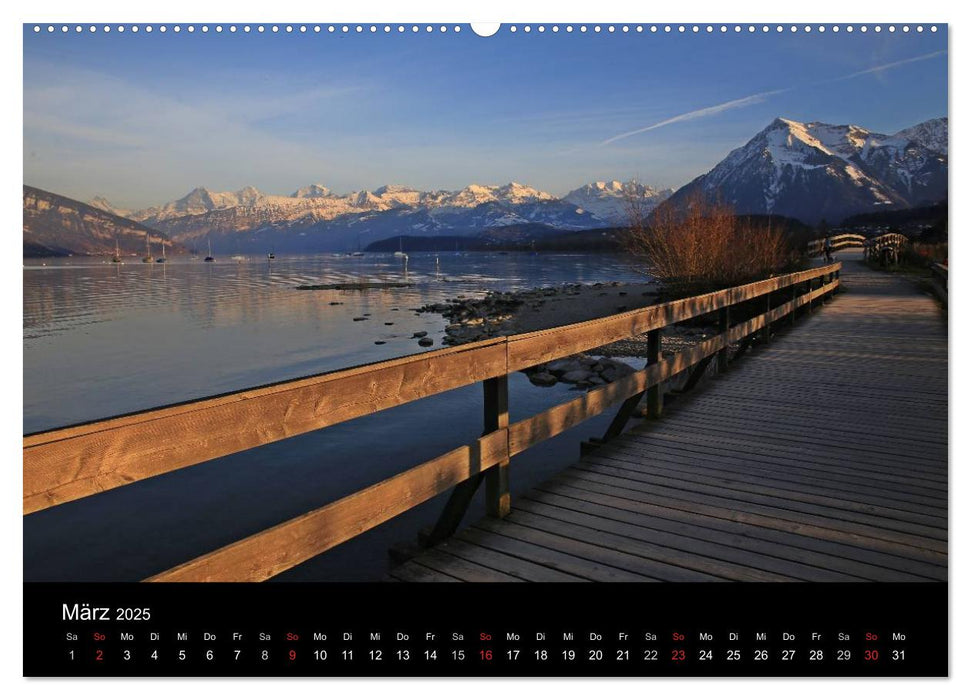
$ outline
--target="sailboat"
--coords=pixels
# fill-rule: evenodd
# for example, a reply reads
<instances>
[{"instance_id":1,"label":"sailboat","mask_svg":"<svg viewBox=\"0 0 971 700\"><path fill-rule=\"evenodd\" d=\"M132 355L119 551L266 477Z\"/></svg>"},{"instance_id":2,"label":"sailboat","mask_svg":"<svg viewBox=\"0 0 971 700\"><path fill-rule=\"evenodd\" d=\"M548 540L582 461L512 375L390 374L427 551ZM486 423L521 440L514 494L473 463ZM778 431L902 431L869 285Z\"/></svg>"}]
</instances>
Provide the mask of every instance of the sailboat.
<instances>
[{"instance_id":1,"label":"sailboat","mask_svg":"<svg viewBox=\"0 0 971 700\"><path fill-rule=\"evenodd\" d=\"M275 253L271 252L267 253L267 259L269 260L273 260L276 258Z\"/></svg>"},{"instance_id":2,"label":"sailboat","mask_svg":"<svg viewBox=\"0 0 971 700\"><path fill-rule=\"evenodd\" d=\"M394 252L394 257L401 257L406 258L408 257L406 253L404 253L403 248L402 241L402 237L399 236L399 250Z\"/></svg>"},{"instance_id":3,"label":"sailboat","mask_svg":"<svg viewBox=\"0 0 971 700\"><path fill-rule=\"evenodd\" d=\"M119 249L118 243L116 238L115 253L112 259L112 263L120 263L122 262Z\"/></svg>"},{"instance_id":4,"label":"sailboat","mask_svg":"<svg viewBox=\"0 0 971 700\"><path fill-rule=\"evenodd\" d=\"M143 257L142 260L143 263L150 263L155 262L151 254L150 247L150 241L148 232L146 232L146 256Z\"/></svg>"},{"instance_id":5,"label":"sailboat","mask_svg":"<svg viewBox=\"0 0 971 700\"><path fill-rule=\"evenodd\" d=\"M364 254L361 250L360 236L358 236L358 241L357 239L358 247L357 251L351 253L352 258L353 257L362 257L365 255Z\"/></svg>"},{"instance_id":6,"label":"sailboat","mask_svg":"<svg viewBox=\"0 0 971 700\"><path fill-rule=\"evenodd\" d=\"M163 238L162 245L162 252L161 257L157 258L156 261L158 263L164 263L166 262L165 251L165 242Z\"/></svg>"},{"instance_id":7,"label":"sailboat","mask_svg":"<svg viewBox=\"0 0 971 700\"><path fill-rule=\"evenodd\" d=\"M204 262L214 262L214 258L212 255L211 244L211 240L207 239L208 245L208 254L207 256L204 260Z\"/></svg>"}]
</instances>

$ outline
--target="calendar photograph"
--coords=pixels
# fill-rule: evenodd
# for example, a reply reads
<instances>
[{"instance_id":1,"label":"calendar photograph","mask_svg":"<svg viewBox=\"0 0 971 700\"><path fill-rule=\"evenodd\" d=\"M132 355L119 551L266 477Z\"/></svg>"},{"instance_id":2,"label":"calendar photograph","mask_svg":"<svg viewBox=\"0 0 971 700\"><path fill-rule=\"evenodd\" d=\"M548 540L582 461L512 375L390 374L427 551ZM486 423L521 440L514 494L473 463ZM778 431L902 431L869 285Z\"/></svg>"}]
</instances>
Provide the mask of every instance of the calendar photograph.
<instances>
[{"instance_id":1,"label":"calendar photograph","mask_svg":"<svg viewBox=\"0 0 971 700\"><path fill-rule=\"evenodd\" d=\"M25 589L89 591L57 605L58 624L80 622L110 584L134 598L192 590L213 606L258 582L281 601L326 584L403 601L410 595L477 596L494 584L533 583L489 596L600 596L650 596L651 586L724 583L755 598L771 584L839 586L849 594L928 584L946 592L948 577L948 28L946 24L142 24L23 25L23 566ZM895 673L886 648L878 672Z\"/></svg>"}]
</instances>

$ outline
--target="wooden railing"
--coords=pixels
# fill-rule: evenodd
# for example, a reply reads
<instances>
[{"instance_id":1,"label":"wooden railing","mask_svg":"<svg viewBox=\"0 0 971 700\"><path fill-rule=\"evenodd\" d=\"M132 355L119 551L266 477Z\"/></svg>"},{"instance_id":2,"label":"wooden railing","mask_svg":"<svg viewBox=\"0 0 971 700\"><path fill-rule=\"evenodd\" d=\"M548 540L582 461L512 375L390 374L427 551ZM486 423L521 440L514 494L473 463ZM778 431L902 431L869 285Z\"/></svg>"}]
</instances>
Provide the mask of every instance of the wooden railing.
<instances>
[{"instance_id":1,"label":"wooden railing","mask_svg":"<svg viewBox=\"0 0 971 700\"><path fill-rule=\"evenodd\" d=\"M931 286L935 294L946 308L948 301L948 264L934 263L930 265L931 275Z\"/></svg>"},{"instance_id":2,"label":"wooden railing","mask_svg":"<svg viewBox=\"0 0 971 700\"><path fill-rule=\"evenodd\" d=\"M867 239L864 235L851 233L846 233L829 236L830 245L832 250L838 250L849 247L858 247L863 245ZM825 244L827 237L810 240L806 247L807 254L813 257L818 256L823 254L825 250Z\"/></svg>"},{"instance_id":3,"label":"wooden railing","mask_svg":"<svg viewBox=\"0 0 971 700\"><path fill-rule=\"evenodd\" d=\"M900 249L907 245L909 241L907 237L898 233L889 233L874 238L868 239L864 245L864 257L868 260L879 260L883 259L894 263L898 262Z\"/></svg>"},{"instance_id":4,"label":"wooden railing","mask_svg":"<svg viewBox=\"0 0 971 700\"><path fill-rule=\"evenodd\" d=\"M26 436L23 440L23 512L27 514L206 461L318 429L474 383L484 383L485 431L480 439L411 468L367 488L153 576L148 581L259 581L268 579L342 543L446 491L455 489L431 536L433 542L454 530L479 482L486 481L488 511L500 517L509 511L508 471L510 458L622 401L622 406L604 438L619 434L639 401L646 396L650 415L659 416L663 407L662 382L691 369L690 385L713 358L724 371L731 344L748 345L758 334L767 340L772 323L795 321L798 309L812 306L838 289L839 263L572 325L478 342ZM649 334L647 365L639 371L523 420L508 422L508 374L644 333ZM716 312L721 333L671 357L662 358L660 350L663 327Z\"/></svg>"}]
</instances>

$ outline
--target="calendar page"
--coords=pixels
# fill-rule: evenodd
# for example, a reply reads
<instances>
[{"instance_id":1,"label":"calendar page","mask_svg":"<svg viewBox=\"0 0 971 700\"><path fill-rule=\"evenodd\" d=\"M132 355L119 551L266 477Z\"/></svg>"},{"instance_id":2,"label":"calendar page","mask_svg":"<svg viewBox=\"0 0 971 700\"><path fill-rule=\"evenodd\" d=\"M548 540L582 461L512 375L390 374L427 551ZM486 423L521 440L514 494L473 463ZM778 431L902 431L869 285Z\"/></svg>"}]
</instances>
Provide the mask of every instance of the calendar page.
<instances>
[{"instance_id":1,"label":"calendar page","mask_svg":"<svg viewBox=\"0 0 971 700\"><path fill-rule=\"evenodd\" d=\"M111 22L23 24L23 563L25 676L528 677L939 677L948 675L948 27L947 23L357 22Z\"/></svg>"}]
</instances>

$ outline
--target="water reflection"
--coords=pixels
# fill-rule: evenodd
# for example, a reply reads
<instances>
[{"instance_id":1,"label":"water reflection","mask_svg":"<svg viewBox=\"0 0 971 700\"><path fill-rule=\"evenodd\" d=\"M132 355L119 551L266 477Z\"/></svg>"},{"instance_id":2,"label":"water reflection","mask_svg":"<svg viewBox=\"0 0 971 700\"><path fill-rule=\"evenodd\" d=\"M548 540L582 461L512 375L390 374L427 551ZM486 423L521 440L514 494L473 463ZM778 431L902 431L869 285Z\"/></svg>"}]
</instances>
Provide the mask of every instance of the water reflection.
<instances>
[{"instance_id":1,"label":"water reflection","mask_svg":"<svg viewBox=\"0 0 971 700\"><path fill-rule=\"evenodd\" d=\"M24 272L24 429L28 432L422 351L412 336L415 331L426 331L439 345L445 323L439 316L414 314L413 308L460 294L481 294L490 289L512 289L543 285L639 278L622 259L614 256L447 254L411 254L404 260L390 256L262 258L204 264L199 260L171 259L167 264L105 264L99 261L26 265ZM409 282L413 287L362 291L296 291L297 284L360 282Z\"/></svg>"},{"instance_id":2,"label":"water reflection","mask_svg":"<svg viewBox=\"0 0 971 700\"><path fill-rule=\"evenodd\" d=\"M439 343L446 321L435 315L417 315L410 309L458 295L553 284L640 279L621 259L609 256L433 254L411 254L406 262L389 256L356 258L316 257L216 261L173 260L165 264L51 263L24 267L24 431L29 432L421 351L411 334L422 329ZM471 386L55 507L24 518L25 580L138 580L334 500L472 440L482 432L481 387ZM414 538L419 528L432 524L446 496L442 496L280 576L285 580L356 580L380 578L385 571L389 545ZM606 413L513 459L513 498L577 459L579 440L602 433L611 417ZM518 373L511 378L511 409L513 421L576 396L565 384L539 390ZM299 291L296 285L362 281L402 281L406 278L414 287L364 291ZM483 514L478 501L469 518Z\"/></svg>"}]
</instances>

